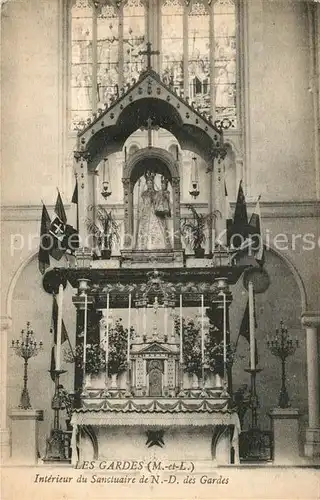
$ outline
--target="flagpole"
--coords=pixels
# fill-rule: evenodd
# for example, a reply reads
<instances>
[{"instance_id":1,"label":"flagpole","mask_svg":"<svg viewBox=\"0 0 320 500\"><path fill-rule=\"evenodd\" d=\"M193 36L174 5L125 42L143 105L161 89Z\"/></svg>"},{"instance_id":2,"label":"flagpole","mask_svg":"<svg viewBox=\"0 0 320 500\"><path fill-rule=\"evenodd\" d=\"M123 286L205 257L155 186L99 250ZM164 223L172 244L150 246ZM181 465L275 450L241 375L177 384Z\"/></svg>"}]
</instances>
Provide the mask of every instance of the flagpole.
<instances>
[{"instance_id":1,"label":"flagpole","mask_svg":"<svg viewBox=\"0 0 320 500\"><path fill-rule=\"evenodd\" d=\"M253 282L249 281L248 285L249 301L249 323L250 345L250 368L251 370L255 370L256 366L255 365L255 331L254 308L254 291Z\"/></svg>"},{"instance_id":2,"label":"flagpole","mask_svg":"<svg viewBox=\"0 0 320 500\"><path fill-rule=\"evenodd\" d=\"M86 355L87 335L87 311L88 299L87 294L85 291L84 311L84 330L83 349L83 379L85 383L86 369Z\"/></svg>"},{"instance_id":3,"label":"flagpole","mask_svg":"<svg viewBox=\"0 0 320 500\"><path fill-rule=\"evenodd\" d=\"M57 329L57 344L56 365L56 370L60 370L61 368L61 351L62 329L62 318L63 296L63 284L59 284L58 299L58 308Z\"/></svg>"}]
</instances>

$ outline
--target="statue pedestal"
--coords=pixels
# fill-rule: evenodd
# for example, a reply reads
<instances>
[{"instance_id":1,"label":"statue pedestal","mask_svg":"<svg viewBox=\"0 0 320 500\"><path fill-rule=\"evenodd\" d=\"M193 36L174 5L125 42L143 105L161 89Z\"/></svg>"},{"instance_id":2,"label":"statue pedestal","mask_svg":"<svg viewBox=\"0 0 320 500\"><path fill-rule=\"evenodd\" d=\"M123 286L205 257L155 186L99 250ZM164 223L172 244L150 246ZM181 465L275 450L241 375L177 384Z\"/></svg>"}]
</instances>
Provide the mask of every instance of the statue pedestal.
<instances>
[{"instance_id":1,"label":"statue pedestal","mask_svg":"<svg viewBox=\"0 0 320 500\"><path fill-rule=\"evenodd\" d=\"M43 410L35 410L33 409L27 410L15 408L9 414L12 421L12 430L11 434L12 438L12 448L11 461L18 464L25 465L30 465L37 464L38 458L38 422L43 420Z\"/></svg>"},{"instance_id":2,"label":"statue pedestal","mask_svg":"<svg viewBox=\"0 0 320 500\"><path fill-rule=\"evenodd\" d=\"M272 428L274 439L274 465L295 465L300 463L303 461L299 454L299 442L298 438L299 434L299 421L300 413L298 409L290 408L275 408L270 411L269 415L271 419Z\"/></svg>"}]
</instances>

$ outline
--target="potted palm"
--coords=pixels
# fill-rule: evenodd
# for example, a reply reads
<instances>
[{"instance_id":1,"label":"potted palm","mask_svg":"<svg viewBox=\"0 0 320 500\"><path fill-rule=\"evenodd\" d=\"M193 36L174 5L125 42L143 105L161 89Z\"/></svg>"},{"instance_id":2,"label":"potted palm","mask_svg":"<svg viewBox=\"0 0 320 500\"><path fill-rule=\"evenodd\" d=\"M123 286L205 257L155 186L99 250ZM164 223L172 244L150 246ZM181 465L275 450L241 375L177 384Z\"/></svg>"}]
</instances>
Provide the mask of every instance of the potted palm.
<instances>
[{"instance_id":1,"label":"potted palm","mask_svg":"<svg viewBox=\"0 0 320 500\"><path fill-rule=\"evenodd\" d=\"M196 258L203 258L205 254L205 250L203 247L206 241L206 229L209 222L213 220L217 216L216 211L212 213L208 214L199 214L195 208L191 205L186 206L191 212L193 216L191 219L185 219L183 222L181 227L182 235L187 245L193 249Z\"/></svg>"},{"instance_id":2,"label":"potted palm","mask_svg":"<svg viewBox=\"0 0 320 500\"><path fill-rule=\"evenodd\" d=\"M88 210L92 212L95 208L95 218L87 218L87 226L88 230L93 236L96 244L100 252L101 259L107 259L111 258L112 248L120 241L119 226L112 212L107 210L104 206L100 205L94 206L91 205Z\"/></svg>"}]
</instances>

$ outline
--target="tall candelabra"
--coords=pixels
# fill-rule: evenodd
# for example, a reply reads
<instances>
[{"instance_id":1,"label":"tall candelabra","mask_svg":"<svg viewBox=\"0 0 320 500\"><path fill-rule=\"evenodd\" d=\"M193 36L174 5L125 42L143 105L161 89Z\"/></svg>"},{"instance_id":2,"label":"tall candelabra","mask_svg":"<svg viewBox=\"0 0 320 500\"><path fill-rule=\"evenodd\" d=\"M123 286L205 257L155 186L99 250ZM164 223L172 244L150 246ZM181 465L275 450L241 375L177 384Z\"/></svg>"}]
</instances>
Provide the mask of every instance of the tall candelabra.
<instances>
[{"instance_id":1,"label":"tall candelabra","mask_svg":"<svg viewBox=\"0 0 320 500\"><path fill-rule=\"evenodd\" d=\"M282 321L280 323L280 329L276 329L276 335L272 337L267 339L267 345L271 353L276 356L280 358L281 362L281 388L279 397L278 404L280 408L288 408L290 404L288 392L286 386L286 360L289 356L294 354L296 350L299 345L298 339L294 340L292 339Z\"/></svg>"},{"instance_id":2,"label":"tall candelabra","mask_svg":"<svg viewBox=\"0 0 320 500\"><path fill-rule=\"evenodd\" d=\"M36 356L42 348L42 340L38 344L35 339L34 333L30 326L30 322L27 322L27 330L22 329L20 339L12 340L12 348L16 354L24 359L24 365L23 388L20 400L19 408L26 409L32 408L31 406L29 394L27 385L28 381L28 362L30 358Z\"/></svg>"}]
</instances>

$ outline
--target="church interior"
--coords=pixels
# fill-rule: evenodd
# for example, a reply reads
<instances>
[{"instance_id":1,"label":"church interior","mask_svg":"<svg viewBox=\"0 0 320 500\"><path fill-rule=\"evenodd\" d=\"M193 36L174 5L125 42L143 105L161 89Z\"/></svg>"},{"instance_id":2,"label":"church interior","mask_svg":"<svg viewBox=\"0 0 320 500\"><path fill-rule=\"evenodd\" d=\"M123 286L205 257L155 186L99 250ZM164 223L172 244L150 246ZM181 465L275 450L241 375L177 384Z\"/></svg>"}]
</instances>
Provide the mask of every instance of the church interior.
<instances>
[{"instance_id":1,"label":"church interior","mask_svg":"<svg viewBox=\"0 0 320 500\"><path fill-rule=\"evenodd\" d=\"M147 460L151 458L195 460L204 467L222 465L320 465L320 400L319 365L320 297L319 291L320 107L320 2L307 0L59 0L2 2L2 119L1 372L1 454L6 462L28 464L75 464L87 460Z\"/></svg>"}]
</instances>

